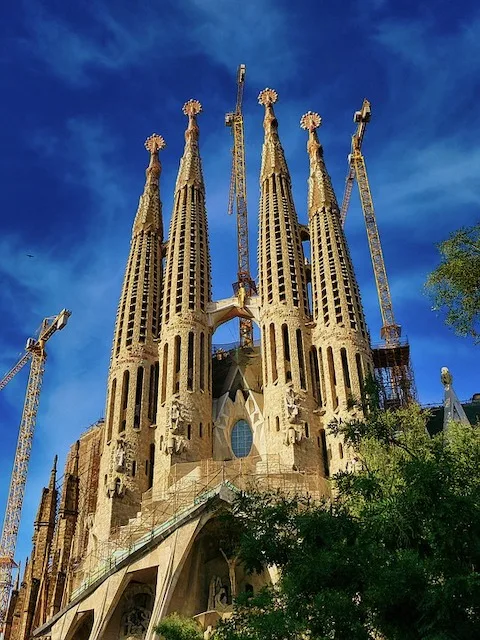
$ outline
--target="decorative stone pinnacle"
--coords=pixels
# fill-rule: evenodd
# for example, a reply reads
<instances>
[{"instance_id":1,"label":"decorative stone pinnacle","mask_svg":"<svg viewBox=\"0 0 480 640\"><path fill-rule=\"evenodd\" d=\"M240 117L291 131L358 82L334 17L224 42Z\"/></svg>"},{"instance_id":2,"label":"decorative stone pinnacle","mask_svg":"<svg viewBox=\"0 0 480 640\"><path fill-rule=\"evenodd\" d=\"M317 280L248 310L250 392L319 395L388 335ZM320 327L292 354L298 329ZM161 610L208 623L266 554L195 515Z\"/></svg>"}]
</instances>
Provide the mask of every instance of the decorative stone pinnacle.
<instances>
[{"instance_id":1,"label":"decorative stone pinnacle","mask_svg":"<svg viewBox=\"0 0 480 640\"><path fill-rule=\"evenodd\" d=\"M258 97L258 101L261 105L265 106L270 106L277 102L278 99L278 95L276 91L269 88L267 88L260 92Z\"/></svg>"},{"instance_id":2,"label":"decorative stone pinnacle","mask_svg":"<svg viewBox=\"0 0 480 640\"><path fill-rule=\"evenodd\" d=\"M188 116L192 117L198 114L202 111L202 106L199 100L191 99L185 103L183 107L183 113Z\"/></svg>"},{"instance_id":3,"label":"decorative stone pinnacle","mask_svg":"<svg viewBox=\"0 0 480 640\"><path fill-rule=\"evenodd\" d=\"M166 144L164 138L160 135L155 133L150 135L145 142L145 147L151 154L155 153L164 148L165 148Z\"/></svg>"},{"instance_id":4,"label":"decorative stone pinnacle","mask_svg":"<svg viewBox=\"0 0 480 640\"><path fill-rule=\"evenodd\" d=\"M300 123L300 127L311 132L320 127L322 122L322 119L319 114L315 112L310 111L305 114L301 117Z\"/></svg>"}]
</instances>

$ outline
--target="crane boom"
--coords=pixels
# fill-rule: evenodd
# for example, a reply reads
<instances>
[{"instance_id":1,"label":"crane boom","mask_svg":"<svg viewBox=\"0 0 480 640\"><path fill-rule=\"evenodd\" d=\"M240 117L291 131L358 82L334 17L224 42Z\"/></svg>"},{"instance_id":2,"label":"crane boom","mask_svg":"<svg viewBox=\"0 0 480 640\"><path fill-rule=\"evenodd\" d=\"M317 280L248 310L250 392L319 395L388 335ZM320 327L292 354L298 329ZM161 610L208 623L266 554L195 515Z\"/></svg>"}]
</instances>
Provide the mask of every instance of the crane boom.
<instances>
[{"instance_id":1,"label":"crane boom","mask_svg":"<svg viewBox=\"0 0 480 640\"><path fill-rule=\"evenodd\" d=\"M353 138L358 149L360 152L362 145L367 123L370 121L371 115L371 103L366 99L364 99L361 110L354 113L354 120L357 124L357 130L353 137ZM345 189L340 213L342 227L344 225L349 205L355 177L355 168L353 164L353 158L351 153L348 158L349 164L349 169L345 183Z\"/></svg>"},{"instance_id":2,"label":"crane boom","mask_svg":"<svg viewBox=\"0 0 480 640\"><path fill-rule=\"evenodd\" d=\"M237 96L235 112L226 113L225 122L232 130L233 139L232 160L232 169L229 196L228 213L232 215L235 203L237 214L237 229L238 263L237 282L233 285L236 294L241 286L245 289L245 294L249 296L256 293L256 285L250 274L249 255L246 179L245 145L244 140L244 123L242 111L243 94L246 69L245 65L241 64L238 69L237 76ZM240 317L240 347L249 347L253 345L253 323L250 317Z\"/></svg>"},{"instance_id":3,"label":"crane boom","mask_svg":"<svg viewBox=\"0 0 480 640\"><path fill-rule=\"evenodd\" d=\"M385 339L387 345L397 345L399 342L401 330L395 321L391 296L376 219L364 157L358 147L354 147L352 155L355 172L359 189L361 203L365 219L367 234L371 256L378 295L382 321L381 337Z\"/></svg>"},{"instance_id":4,"label":"crane boom","mask_svg":"<svg viewBox=\"0 0 480 640\"><path fill-rule=\"evenodd\" d=\"M17 538L21 515L29 461L46 359L45 345L48 340L56 331L64 328L71 313L64 308L57 316L44 319L41 326L38 339L31 339L27 341L26 352L18 362L4 377L0 382L0 388L4 387L25 364L31 358L31 365L21 420L5 514L0 545L0 625L4 622L6 617L12 580L12 569L16 566L14 559Z\"/></svg>"}]
</instances>

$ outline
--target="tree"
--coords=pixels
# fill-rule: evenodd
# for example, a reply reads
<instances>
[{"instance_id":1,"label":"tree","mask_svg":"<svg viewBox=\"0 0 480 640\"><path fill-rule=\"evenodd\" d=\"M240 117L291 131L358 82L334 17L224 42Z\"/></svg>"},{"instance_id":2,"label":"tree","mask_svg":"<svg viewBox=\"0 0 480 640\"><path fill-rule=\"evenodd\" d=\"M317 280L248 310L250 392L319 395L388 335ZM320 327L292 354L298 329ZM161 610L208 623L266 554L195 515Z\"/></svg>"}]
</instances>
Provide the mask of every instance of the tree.
<instances>
[{"instance_id":1,"label":"tree","mask_svg":"<svg viewBox=\"0 0 480 640\"><path fill-rule=\"evenodd\" d=\"M434 309L444 309L446 313L446 323L452 327L460 336L472 336L478 344L480 340L480 222L473 227L461 229L451 235L449 239L439 244L439 249L443 259L440 264L430 275L426 283L426 289L434 304Z\"/></svg>"},{"instance_id":2,"label":"tree","mask_svg":"<svg viewBox=\"0 0 480 640\"><path fill-rule=\"evenodd\" d=\"M198 623L191 618L181 616L177 613L173 613L160 621L156 626L154 630L158 634L165 640L203 640L203 635L202 630Z\"/></svg>"},{"instance_id":3,"label":"tree","mask_svg":"<svg viewBox=\"0 0 480 640\"><path fill-rule=\"evenodd\" d=\"M243 595L238 598L233 617L219 626L216 636L220 640L324 640L331 639L368 640L374 638L389 640L462 640L477 637L480 622L480 428L452 424L447 432L430 439L426 430L427 415L416 406L394 412L373 412L366 422L339 423L335 428L355 452L360 468L355 472L342 472L335 477L336 495L334 500L315 505L305 497L291 498L279 495L242 495L234 507L232 515L241 533L240 560L248 571L260 571L269 565L276 565L280 572L279 582L250 597Z\"/></svg>"}]
</instances>

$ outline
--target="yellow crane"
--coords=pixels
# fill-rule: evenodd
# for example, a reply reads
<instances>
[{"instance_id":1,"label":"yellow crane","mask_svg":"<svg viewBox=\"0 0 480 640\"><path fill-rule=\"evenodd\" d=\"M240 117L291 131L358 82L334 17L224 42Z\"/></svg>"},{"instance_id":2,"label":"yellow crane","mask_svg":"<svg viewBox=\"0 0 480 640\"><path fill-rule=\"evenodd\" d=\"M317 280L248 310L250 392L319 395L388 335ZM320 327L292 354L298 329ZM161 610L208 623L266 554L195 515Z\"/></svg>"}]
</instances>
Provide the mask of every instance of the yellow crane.
<instances>
[{"instance_id":1,"label":"yellow crane","mask_svg":"<svg viewBox=\"0 0 480 640\"><path fill-rule=\"evenodd\" d=\"M245 151L244 136L244 123L242 110L243 94L246 70L246 66L242 64L238 66L237 79L237 97L235 111L227 113L225 117L225 124L232 129L233 140L232 157L232 167L228 208L228 214L233 214L235 202L236 203L237 223L238 263L237 281L233 285L234 291L237 296L240 289L244 288L243 298L257 293L255 281L251 278L249 260L248 223L247 207ZM253 347L253 323L250 317L240 317L240 347Z\"/></svg>"},{"instance_id":2,"label":"yellow crane","mask_svg":"<svg viewBox=\"0 0 480 640\"><path fill-rule=\"evenodd\" d=\"M0 381L1 391L23 367L29 360L31 363L30 370L13 466L0 543L0 629L5 621L12 582L12 571L16 566L14 558L28 469L30 455L45 365L46 355L45 346L47 342L55 332L64 328L71 314L69 310L63 309L57 316L49 317L44 319L38 333L38 338L28 338L24 355Z\"/></svg>"},{"instance_id":3,"label":"yellow crane","mask_svg":"<svg viewBox=\"0 0 480 640\"><path fill-rule=\"evenodd\" d=\"M349 166L341 212L342 225L345 220L354 180L356 177L364 217L377 290L382 321L381 334L384 344L373 350L374 367L382 398L382 403L385 408L406 405L413 399L415 395L413 377L410 361L410 352L408 343L401 340L401 328L395 320L391 296L377 224L373 201L364 157L362 153L362 145L367 123L371 117L371 106L369 101L364 99L361 110L354 113L354 120L357 124L357 130L352 137L351 152L348 158Z\"/></svg>"}]
</instances>

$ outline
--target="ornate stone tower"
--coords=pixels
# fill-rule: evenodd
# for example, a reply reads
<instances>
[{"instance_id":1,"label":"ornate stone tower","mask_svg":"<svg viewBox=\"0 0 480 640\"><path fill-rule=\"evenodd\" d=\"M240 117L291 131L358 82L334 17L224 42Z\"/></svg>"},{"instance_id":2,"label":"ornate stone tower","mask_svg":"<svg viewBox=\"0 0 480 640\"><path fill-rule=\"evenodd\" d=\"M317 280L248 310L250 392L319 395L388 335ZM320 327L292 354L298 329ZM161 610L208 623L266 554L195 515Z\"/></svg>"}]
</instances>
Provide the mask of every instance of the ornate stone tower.
<instances>
[{"instance_id":1,"label":"ornate stone tower","mask_svg":"<svg viewBox=\"0 0 480 640\"><path fill-rule=\"evenodd\" d=\"M111 527L124 523L139 510L142 494L152 486L154 457L153 439L158 387L158 353L156 341L160 325L160 300L162 281L162 254L163 230L159 184L161 169L158 153L165 145L163 138L155 133L147 139L145 145L151 157L146 173L146 183L139 204L133 227L130 250L117 314L108 384L105 439L100 468L99 492L94 534L101 539L107 539Z\"/></svg>"},{"instance_id":2,"label":"ornate stone tower","mask_svg":"<svg viewBox=\"0 0 480 640\"><path fill-rule=\"evenodd\" d=\"M307 148L310 160L308 208L311 248L313 317L312 346L309 357L314 375L314 386L316 399L322 410L324 424L340 419L362 400L365 375L372 370L371 351L358 287L341 222L338 204L324 161L323 150L316 131L322 121L318 114L310 112L301 117L301 126L309 132ZM344 466L342 443L331 440L329 444L330 472ZM329 438L322 428L319 437L324 441Z\"/></svg>"},{"instance_id":3,"label":"ornate stone tower","mask_svg":"<svg viewBox=\"0 0 480 640\"><path fill-rule=\"evenodd\" d=\"M173 211L169 235L163 293L162 325L159 352L161 364L157 423L154 495L160 495L164 486L163 479L173 463L205 459L212 456L212 437L211 418L212 412L210 359L211 345L211 330L208 323L207 306L211 299L210 267L204 185L199 148L199 130L196 117L201 111L200 102L190 99L184 106L183 111L188 117L184 153L181 160L175 190Z\"/></svg>"},{"instance_id":4,"label":"ornate stone tower","mask_svg":"<svg viewBox=\"0 0 480 640\"><path fill-rule=\"evenodd\" d=\"M43 489L42 495L34 526L33 544L30 562L26 564L24 578L16 604L19 610L12 615L17 619L12 623L10 640L20 640L31 637L32 630L37 626L45 608L47 591L44 579L45 566L48 562L51 544L54 536L55 520L57 502L56 475L57 457L55 456L54 464L52 469L48 488Z\"/></svg>"},{"instance_id":5,"label":"ornate stone tower","mask_svg":"<svg viewBox=\"0 0 480 640\"><path fill-rule=\"evenodd\" d=\"M260 226L258 255L259 265L260 320L262 343L264 386L264 422L269 454L280 454L281 463L301 468L305 465L313 466L319 462L319 449L311 435L313 412L317 407L312 391L312 381L306 358L310 348L310 331L307 327L309 316L304 256L300 236L300 231L291 190L291 180L278 134L278 125L272 105L277 101L277 93L270 88L260 92L259 101L265 108L264 127L265 132L260 179L261 194L260 203Z\"/></svg>"}]
</instances>

